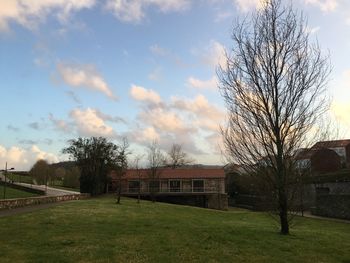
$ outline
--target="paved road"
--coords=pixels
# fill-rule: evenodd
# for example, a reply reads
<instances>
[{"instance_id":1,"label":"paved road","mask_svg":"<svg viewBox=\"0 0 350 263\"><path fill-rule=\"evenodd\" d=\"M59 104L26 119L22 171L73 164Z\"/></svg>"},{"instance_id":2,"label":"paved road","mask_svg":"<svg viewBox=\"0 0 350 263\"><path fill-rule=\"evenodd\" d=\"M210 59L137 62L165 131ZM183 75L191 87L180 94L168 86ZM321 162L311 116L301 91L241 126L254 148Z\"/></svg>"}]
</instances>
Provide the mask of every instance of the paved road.
<instances>
[{"instance_id":1,"label":"paved road","mask_svg":"<svg viewBox=\"0 0 350 263\"><path fill-rule=\"evenodd\" d=\"M44 185L38 185L23 183L13 183L15 184L24 186L30 188L46 191L46 195L51 196L72 195L70 194L79 194L79 192L75 191L66 190L54 188L47 186L47 187Z\"/></svg>"},{"instance_id":2,"label":"paved road","mask_svg":"<svg viewBox=\"0 0 350 263\"><path fill-rule=\"evenodd\" d=\"M45 188L47 187L44 185L36 185L32 184L22 183L15 182L14 184L24 186L30 188L46 191L46 195L51 196L57 196L75 194L79 194L79 192L60 189L49 187ZM3 182L5 179L4 174L0 173L0 178Z\"/></svg>"}]
</instances>

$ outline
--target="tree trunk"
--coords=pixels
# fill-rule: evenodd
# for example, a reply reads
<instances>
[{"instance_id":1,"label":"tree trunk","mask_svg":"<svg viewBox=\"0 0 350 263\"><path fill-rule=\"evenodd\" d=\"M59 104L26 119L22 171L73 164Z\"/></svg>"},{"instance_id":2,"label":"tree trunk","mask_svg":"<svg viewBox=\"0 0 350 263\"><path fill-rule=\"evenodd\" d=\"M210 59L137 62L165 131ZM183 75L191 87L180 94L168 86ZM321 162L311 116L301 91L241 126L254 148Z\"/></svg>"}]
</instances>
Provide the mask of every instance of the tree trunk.
<instances>
[{"instance_id":1,"label":"tree trunk","mask_svg":"<svg viewBox=\"0 0 350 263\"><path fill-rule=\"evenodd\" d=\"M117 204L120 204L121 192L121 179L118 180L117 196Z\"/></svg>"},{"instance_id":2,"label":"tree trunk","mask_svg":"<svg viewBox=\"0 0 350 263\"><path fill-rule=\"evenodd\" d=\"M138 195L138 202L136 203L140 203L141 193L141 180L139 179Z\"/></svg>"},{"instance_id":3,"label":"tree trunk","mask_svg":"<svg viewBox=\"0 0 350 263\"><path fill-rule=\"evenodd\" d=\"M279 208L280 226L281 228L280 233L284 235L288 235L289 233L288 211L286 192L281 189L280 188L279 195Z\"/></svg>"}]
</instances>

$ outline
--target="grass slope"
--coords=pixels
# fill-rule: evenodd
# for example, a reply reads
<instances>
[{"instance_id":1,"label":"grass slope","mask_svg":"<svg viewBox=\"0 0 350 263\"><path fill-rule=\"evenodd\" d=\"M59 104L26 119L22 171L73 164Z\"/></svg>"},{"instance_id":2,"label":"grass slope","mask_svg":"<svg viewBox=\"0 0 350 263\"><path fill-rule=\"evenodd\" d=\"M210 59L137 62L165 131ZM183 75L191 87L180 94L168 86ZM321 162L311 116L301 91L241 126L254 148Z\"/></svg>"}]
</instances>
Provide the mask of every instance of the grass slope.
<instances>
[{"instance_id":1,"label":"grass slope","mask_svg":"<svg viewBox=\"0 0 350 263\"><path fill-rule=\"evenodd\" d=\"M30 184L33 183L32 177L29 175L25 175L13 173L11 172L12 173L7 173L7 180L10 180L16 182L26 183Z\"/></svg>"},{"instance_id":2,"label":"grass slope","mask_svg":"<svg viewBox=\"0 0 350 263\"><path fill-rule=\"evenodd\" d=\"M31 197L36 196L40 196L37 194L28 192L21 190L15 189L8 186L6 186L6 199L21 198ZM4 186L2 185L0 185L0 199L3 199Z\"/></svg>"},{"instance_id":3,"label":"grass slope","mask_svg":"<svg viewBox=\"0 0 350 263\"><path fill-rule=\"evenodd\" d=\"M87 200L67 202L48 209L20 215L0 218L0 248L1 262L330 262L350 262L350 224L303 218L297 218L291 236L282 236L278 234L278 228L272 219L264 214L240 210L225 212L159 203L142 202L138 205L134 199L122 199L122 205L116 205L113 198L105 197Z\"/></svg>"}]
</instances>

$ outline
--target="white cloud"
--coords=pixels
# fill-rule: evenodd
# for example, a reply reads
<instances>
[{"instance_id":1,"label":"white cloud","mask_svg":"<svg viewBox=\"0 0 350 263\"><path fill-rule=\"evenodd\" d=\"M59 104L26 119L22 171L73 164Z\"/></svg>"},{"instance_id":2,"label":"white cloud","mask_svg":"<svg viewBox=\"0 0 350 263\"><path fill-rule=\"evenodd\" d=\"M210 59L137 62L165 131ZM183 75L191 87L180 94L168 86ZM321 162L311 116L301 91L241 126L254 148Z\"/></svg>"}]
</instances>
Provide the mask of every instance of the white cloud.
<instances>
[{"instance_id":1,"label":"white cloud","mask_svg":"<svg viewBox=\"0 0 350 263\"><path fill-rule=\"evenodd\" d=\"M163 131L171 132L184 131L189 129L179 115L174 112L170 111L160 108L154 108L148 111L144 111L140 112L138 117L141 121L150 125L158 130Z\"/></svg>"},{"instance_id":2,"label":"white cloud","mask_svg":"<svg viewBox=\"0 0 350 263\"><path fill-rule=\"evenodd\" d=\"M338 0L305 0L305 3L308 4L316 6L322 10L324 12L330 12L335 11L338 6Z\"/></svg>"},{"instance_id":3,"label":"white cloud","mask_svg":"<svg viewBox=\"0 0 350 263\"><path fill-rule=\"evenodd\" d=\"M212 104L208 101L206 97L202 95L199 95L192 100L184 99L177 97L172 97L172 102L171 107L194 115L193 125L196 127L199 127L207 131L212 131L217 132L220 124L223 122L225 114L223 110Z\"/></svg>"},{"instance_id":4,"label":"white cloud","mask_svg":"<svg viewBox=\"0 0 350 263\"><path fill-rule=\"evenodd\" d=\"M161 103L161 99L158 93L157 93L151 89L148 90L143 87L134 85L131 86L130 93L131 97L136 100L145 102L153 104L157 104Z\"/></svg>"},{"instance_id":5,"label":"white cloud","mask_svg":"<svg viewBox=\"0 0 350 263\"><path fill-rule=\"evenodd\" d=\"M150 7L154 7L163 13L176 12L187 10L190 6L191 2L190 0L108 0L106 5L107 9L111 10L118 20L125 22L138 23L146 16L145 10Z\"/></svg>"},{"instance_id":6,"label":"white cloud","mask_svg":"<svg viewBox=\"0 0 350 263\"><path fill-rule=\"evenodd\" d=\"M103 119L99 116L99 112L95 109L87 108L86 110L77 109L71 110L70 117L72 118L77 129L78 134L81 136L95 136L114 137L115 135L113 128L107 125Z\"/></svg>"},{"instance_id":7,"label":"white cloud","mask_svg":"<svg viewBox=\"0 0 350 263\"><path fill-rule=\"evenodd\" d=\"M90 8L94 6L95 0L24 0L2 0L0 3L0 31L9 31L9 22L15 22L27 28L31 29L35 29L37 25L45 20L47 16L51 15L55 15L58 20L62 23L67 23L72 13L86 8Z\"/></svg>"},{"instance_id":8,"label":"white cloud","mask_svg":"<svg viewBox=\"0 0 350 263\"><path fill-rule=\"evenodd\" d=\"M8 164L8 168L14 167L16 171L17 170L29 170L34 163L40 159L44 159L51 163L58 162L59 158L54 154L43 151L38 146L34 145L29 148L23 148L15 146L10 147L6 148L0 145L0 163L4 164L6 161Z\"/></svg>"},{"instance_id":9,"label":"white cloud","mask_svg":"<svg viewBox=\"0 0 350 263\"><path fill-rule=\"evenodd\" d=\"M201 80L193 77L189 77L187 81L187 85L193 88L202 89L207 89L216 90L217 86L217 79L214 75L211 79L207 80Z\"/></svg>"},{"instance_id":10,"label":"white cloud","mask_svg":"<svg viewBox=\"0 0 350 263\"><path fill-rule=\"evenodd\" d=\"M178 97L172 97L169 102L163 101L157 93L157 100L151 99L147 92L142 92L146 94L140 97L141 107L137 116L137 124L133 127L129 133L129 137L134 141L141 144L146 144L154 139L158 140L163 149L168 149L172 143L178 143L183 144L186 151L193 154L211 154L201 143L205 138L201 136L210 136L218 133L219 124L224 120L224 111L215 105L210 103L206 97L199 95L192 99L186 99ZM154 101L161 101L161 103L154 103Z\"/></svg>"},{"instance_id":11,"label":"white cloud","mask_svg":"<svg viewBox=\"0 0 350 263\"><path fill-rule=\"evenodd\" d=\"M65 83L73 87L82 87L101 92L110 98L116 101L117 97L113 93L109 86L103 78L97 71L93 65L89 65L83 64L83 65L64 63L58 63L57 68L59 76Z\"/></svg>"},{"instance_id":12,"label":"white cloud","mask_svg":"<svg viewBox=\"0 0 350 263\"><path fill-rule=\"evenodd\" d=\"M138 134L137 139L140 142L146 142L159 141L160 139L160 137L156 130L155 131L154 127L147 127Z\"/></svg>"},{"instance_id":13,"label":"white cloud","mask_svg":"<svg viewBox=\"0 0 350 263\"><path fill-rule=\"evenodd\" d=\"M225 48L220 42L213 40L211 40L209 44L209 45L206 46L201 48L193 49L192 52L195 55L199 57L204 64L210 66L214 68L220 66L224 68L226 67L226 61Z\"/></svg>"},{"instance_id":14,"label":"white cloud","mask_svg":"<svg viewBox=\"0 0 350 263\"><path fill-rule=\"evenodd\" d=\"M71 126L67 121L60 119L55 118L52 113L49 114L49 119L54 125L57 130L65 132L70 132L72 131L72 127Z\"/></svg>"},{"instance_id":15,"label":"white cloud","mask_svg":"<svg viewBox=\"0 0 350 263\"><path fill-rule=\"evenodd\" d=\"M263 5L261 0L235 0L235 2L238 7L240 11L244 12L248 12L249 10L256 9L260 9Z\"/></svg>"}]
</instances>

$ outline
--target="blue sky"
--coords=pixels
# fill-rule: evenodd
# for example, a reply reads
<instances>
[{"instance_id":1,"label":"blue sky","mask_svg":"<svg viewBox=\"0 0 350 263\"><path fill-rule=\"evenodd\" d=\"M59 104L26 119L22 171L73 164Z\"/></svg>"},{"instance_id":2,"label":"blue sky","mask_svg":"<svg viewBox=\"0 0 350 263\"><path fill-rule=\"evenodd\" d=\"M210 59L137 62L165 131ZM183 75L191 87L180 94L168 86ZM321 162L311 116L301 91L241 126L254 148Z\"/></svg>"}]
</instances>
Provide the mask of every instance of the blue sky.
<instances>
[{"instance_id":1,"label":"blue sky","mask_svg":"<svg viewBox=\"0 0 350 263\"><path fill-rule=\"evenodd\" d=\"M145 145L156 139L165 151L174 143L180 143L188 153L200 163L213 164L223 164L219 149L220 139L218 128L225 118L225 107L216 86L215 68L224 61L223 50L232 47L230 33L233 21L259 8L259 0L49 0L1 0L0 5L0 88L2 96L0 107L0 165L5 165L6 161L17 169L29 169L38 158L44 158L51 162L67 159L60 152L67 144L67 140L81 136L104 136L116 141L125 135L130 142L134 154L143 153ZM330 53L333 69L328 87L332 96L331 115L341 127L343 137L349 136L350 113L350 68L348 60L350 56L350 2L345 0L299 0L292 3L308 17L308 28L312 38L317 38L322 49Z\"/></svg>"}]
</instances>

